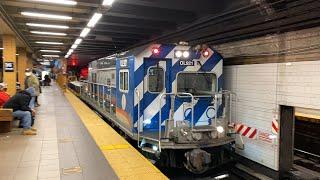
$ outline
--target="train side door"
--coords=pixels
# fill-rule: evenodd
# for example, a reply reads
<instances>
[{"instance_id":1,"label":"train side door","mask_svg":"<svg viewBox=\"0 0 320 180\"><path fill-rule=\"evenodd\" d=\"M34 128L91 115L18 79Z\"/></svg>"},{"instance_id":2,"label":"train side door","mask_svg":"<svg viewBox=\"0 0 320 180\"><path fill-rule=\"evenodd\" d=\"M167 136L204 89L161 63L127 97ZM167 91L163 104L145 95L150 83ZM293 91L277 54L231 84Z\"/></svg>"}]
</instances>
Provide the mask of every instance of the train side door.
<instances>
[{"instance_id":1,"label":"train side door","mask_svg":"<svg viewBox=\"0 0 320 180\"><path fill-rule=\"evenodd\" d=\"M143 125L143 131L155 131L159 129L159 121L160 101L160 97L162 93L167 92L172 92L169 84L170 76L171 65L170 63L171 61L167 59L163 59L145 58L144 61L144 83L143 98L143 118L144 116ZM162 121L168 118L169 107L170 103L168 103L169 98L162 98L161 107L162 105Z\"/></svg>"}]
</instances>

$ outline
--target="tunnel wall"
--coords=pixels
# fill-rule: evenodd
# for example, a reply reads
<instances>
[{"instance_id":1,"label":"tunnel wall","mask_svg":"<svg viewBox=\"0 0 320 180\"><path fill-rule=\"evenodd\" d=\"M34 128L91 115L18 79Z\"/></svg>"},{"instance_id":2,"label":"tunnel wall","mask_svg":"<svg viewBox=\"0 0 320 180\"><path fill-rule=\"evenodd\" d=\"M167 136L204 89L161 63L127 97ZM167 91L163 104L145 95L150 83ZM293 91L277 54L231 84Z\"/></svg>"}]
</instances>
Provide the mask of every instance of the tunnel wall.
<instances>
[{"instance_id":1,"label":"tunnel wall","mask_svg":"<svg viewBox=\"0 0 320 180\"><path fill-rule=\"evenodd\" d=\"M233 113L237 116L238 123L247 125L258 130L258 136L254 139L243 137L244 145L244 150L237 150L238 153L250 159L275 170L279 170L279 136L271 142L260 136L260 132L272 134L272 119L278 120L279 110L279 105L284 105L314 109L319 109L320 105L320 28L315 28L269 36L242 41L218 45L214 47L225 57L224 77L225 75L225 88L236 93L238 97L237 108Z\"/></svg>"}]
</instances>

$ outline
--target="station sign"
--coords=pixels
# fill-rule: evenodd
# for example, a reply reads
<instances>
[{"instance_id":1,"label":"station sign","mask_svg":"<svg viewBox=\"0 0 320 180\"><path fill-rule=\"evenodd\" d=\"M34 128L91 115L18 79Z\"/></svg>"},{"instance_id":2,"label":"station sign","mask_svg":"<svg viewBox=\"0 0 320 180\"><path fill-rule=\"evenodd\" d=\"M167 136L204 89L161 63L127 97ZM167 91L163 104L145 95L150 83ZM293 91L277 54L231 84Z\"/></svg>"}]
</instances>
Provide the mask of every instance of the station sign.
<instances>
[{"instance_id":1,"label":"station sign","mask_svg":"<svg viewBox=\"0 0 320 180\"><path fill-rule=\"evenodd\" d=\"M12 62L4 62L4 68L5 72L14 72L14 63Z\"/></svg>"}]
</instances>

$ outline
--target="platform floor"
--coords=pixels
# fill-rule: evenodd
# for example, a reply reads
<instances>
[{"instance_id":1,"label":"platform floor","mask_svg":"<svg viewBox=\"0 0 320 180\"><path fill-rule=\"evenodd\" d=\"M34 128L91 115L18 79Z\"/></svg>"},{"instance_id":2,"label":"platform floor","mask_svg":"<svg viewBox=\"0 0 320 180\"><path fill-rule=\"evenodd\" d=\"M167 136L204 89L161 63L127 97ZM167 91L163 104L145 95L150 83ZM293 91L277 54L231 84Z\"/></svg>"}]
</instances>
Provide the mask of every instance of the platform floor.
<instances>
[{"instance_id":1,"label":"platform floor","mask_svg":"<svg viewBox=\"0 0 320 180\"><path fill-rule=\"evenodd\" d=\"M52 87L44 87L39 99L41 106L37 108L37 112L35 125L38 129L38 135L34 136L24 136L20 135L22 129L14 128L12 132L5 134L0 134L0 180L33 180L37 179L56 180L77 180L88 179L92 180L133 179L146 179L151 177L144 174L148 174L154 177L153 179L166 179L166 177L134 149L120 136L90 109L72 94L68 91L65 95L54 83ZM133 167L132 163L142 166L143 168ZM123 153L128 154L125 157ZM136 168L137 172L132 170Z\"/></svg>"}]
</instances>

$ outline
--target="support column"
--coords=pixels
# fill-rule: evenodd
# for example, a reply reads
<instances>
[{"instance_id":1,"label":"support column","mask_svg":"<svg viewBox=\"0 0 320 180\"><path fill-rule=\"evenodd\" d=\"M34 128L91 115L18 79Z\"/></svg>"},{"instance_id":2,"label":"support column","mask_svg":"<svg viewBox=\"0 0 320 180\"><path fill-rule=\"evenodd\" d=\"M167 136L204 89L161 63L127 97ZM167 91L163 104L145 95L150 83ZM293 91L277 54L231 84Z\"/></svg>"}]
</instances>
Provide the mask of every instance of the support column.
<instances>
[{"instance_id":1,"label":"support column","mask_svg":"<svg viewBox=\"0 0 320 180\"><path fill-rule=\"evenodd\" d=\"M17 60L18 68L18 80L20 84L21 89L25 89L24 81L25 77L25 70L27 67L27 61L28 61L26 49L24 48L20 48L22 49L19 49L18 53L19 55Z\"/></svg>"},{"instance_id":2,"label":"support column","mask_svg":"<svg viewBox=\"0 0 320 180\"><path fill-rule=\"evenodd\" d=\"M16 93L16 85L17 77L16 72L17 68L16 59L16 37L12 35L3 35L3 80L5 82L8 84L8 88L7 92L12 96ZM7 71L5 65L6 63L8 66L12 63L13 64L13 68L12 71L8 69L10 67L7 67Z\"/></svg>"}]
</instances>

